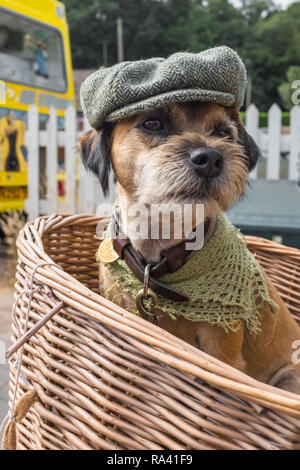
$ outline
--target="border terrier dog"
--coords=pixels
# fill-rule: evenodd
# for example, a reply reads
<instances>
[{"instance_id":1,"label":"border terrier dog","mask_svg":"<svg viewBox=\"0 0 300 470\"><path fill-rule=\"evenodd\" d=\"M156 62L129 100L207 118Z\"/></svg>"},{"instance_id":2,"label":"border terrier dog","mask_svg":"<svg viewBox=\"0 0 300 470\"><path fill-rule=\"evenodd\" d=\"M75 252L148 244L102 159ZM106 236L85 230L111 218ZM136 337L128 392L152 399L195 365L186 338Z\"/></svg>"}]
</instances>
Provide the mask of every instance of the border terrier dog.
<instances>
[{"instance_id":1,"label":"border terrier dog","mask_svg":"<svg viewBox=\"0 0 300 470\"><path fill-rule=\"evenodd\" d=\"M218 216L229 208L245 194L249 173L256 165L260 152L254 141L247 133L243 126L236 106L228 106L200 99L181 102L173 102L104 123L97 129L90 130L82 136L79 145L82 159L86 167L98 175L104 194L109 190L109 174L112 167L117 183L120 210L119 222L134 251L148 264L154 266L161 261L161 253L177 246L185 240L174 239L171 234L170 239L135 239L130 237L137 220L128 216L127 208L133 205L149 206L153 204L204 204L205 228L204 247L213 236ZM260 333L254 334L249 332L243 320L239 320L234 331L226 331L223 327L202 321L192 321L181 316L175 319L165 314L160 316L160 326L176 336L209 354L259 380L292 392L300 394L300 366L292 363L292 343L300 339L300 329L271 282L263 272L270 297L279 307L275 315L271 310L270 305L265 301L260 311ZM130 293L113 287L114 279L107 265L100 263L100 291L110 299L130 311L136 311L136 301ZM189 257L195 256L190 252Z\"/></svg>"}]
</instances>

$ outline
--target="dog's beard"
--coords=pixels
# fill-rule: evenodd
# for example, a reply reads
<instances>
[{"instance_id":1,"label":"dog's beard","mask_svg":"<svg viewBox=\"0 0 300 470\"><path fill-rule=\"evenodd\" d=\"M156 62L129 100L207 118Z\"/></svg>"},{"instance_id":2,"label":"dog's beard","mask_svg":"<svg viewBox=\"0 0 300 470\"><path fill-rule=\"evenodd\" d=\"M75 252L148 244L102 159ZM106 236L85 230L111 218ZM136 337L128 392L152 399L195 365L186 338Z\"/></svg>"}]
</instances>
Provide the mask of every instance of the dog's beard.
<instances>
[{"instance_id":1,"label":"dog's beard","mask_svg":"<svg viewBox=\"0 0 300 470\"><path fill-rule=\"evenodd\" d=\"M221 176L208 180L198 175L196 170L190 165L186 150L183 152L173 148L171 153L164 152L161 146L148 151L141 152L136 159L136 168L134 181L136 189L134 196L131 201L138 205L147 207L155 205L161 206L166 205L170 207L178 205L182 207L189 205L195 206L204 205L204 218L215 219L219 213L227 209L244 195L247 179L247 168L244 154L237 144L228 145L226 150L220 143L219 147L224 159L224 166ZM135 225L135 221L130 222L127 218L127 234L131 240L133 245L144 257L148 262L159 261L161 251L179 242L179 240L175 241L171 236L169 240L164 239L154 240L149 236L147 240L138 239L132 240L131 229ZM171 150L166 144L166 149Z\"/></svg>"},{"instance_id":2,"label":"dog's beard","mask_svg":"<svg viewBox=\"0 0 300 470\"><path fill-rule=\"evenodd\" d=\"M135 181L136 189L136 200L142 204L204 204L207 208L211 207L211 210L217 212L226 210L235 202L242 198L245 192L247 180L247 169L244 154L238 153L228 158L224 157L224 169L221 175L215 178L207 180L199 176L193 167L192 168L181 154L175 154L163 159L159 158L157 164L151 154L156 152L145 152L146 155L142 159L143 163L143 167L137 170Z\"/></svg>"}]
</instances>

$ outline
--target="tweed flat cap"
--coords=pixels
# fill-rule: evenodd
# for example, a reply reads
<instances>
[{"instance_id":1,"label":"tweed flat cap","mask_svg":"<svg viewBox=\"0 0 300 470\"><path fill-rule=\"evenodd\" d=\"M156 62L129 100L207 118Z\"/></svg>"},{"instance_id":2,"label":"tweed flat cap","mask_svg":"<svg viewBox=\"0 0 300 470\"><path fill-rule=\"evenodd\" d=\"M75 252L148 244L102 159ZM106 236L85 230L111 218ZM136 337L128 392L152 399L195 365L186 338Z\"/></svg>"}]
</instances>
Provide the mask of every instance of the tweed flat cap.
<instances>
[{"instance_id":1,"label":"tweed flat cap","mask_svg":"<svg viewBox=\"0 0 300 470\"><path fill-rule=\"evenodd\" d=\"M100 69L88 77L82 84L80 92L82 108L92 128L100 128L106 122L111 122L175 102L199 101L214 102L226 107L233 106L239 109L243 101L246 84L246 68L237 53L228 47L221 46L198 53L190 53L182 52L173 54L166 59L162 58L153 58L139 61L119 63L109 68Z\"/></svg>"}]
</instances>

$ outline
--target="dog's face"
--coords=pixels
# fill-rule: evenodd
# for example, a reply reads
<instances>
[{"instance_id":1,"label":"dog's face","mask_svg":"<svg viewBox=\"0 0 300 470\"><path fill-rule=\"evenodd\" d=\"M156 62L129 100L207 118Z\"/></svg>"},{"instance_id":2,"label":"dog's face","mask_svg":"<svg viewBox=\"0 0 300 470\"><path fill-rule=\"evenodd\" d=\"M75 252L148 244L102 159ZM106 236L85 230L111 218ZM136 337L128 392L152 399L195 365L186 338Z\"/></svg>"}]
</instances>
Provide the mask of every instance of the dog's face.
<instances>
[{"instance_id":1,"label":"dog's face","mask_svg":"<svg viewBox=\"0 0 300 470\"><path fill-rule=\"evenodd\" d=\"M97 174L105 193L108 189L108 174L111 163L122 193L126 193L133 201L148 204L162 204L170 201L179 203L192 202L216 205L222 210L226 210L244 194L247 182L248 173L255 165L260 153L252 138L245 131L240 121L236 110L209 103L196 103L173 104L164 109L159 109L121 120L113 126L109 124L101 131L90 131L81 138L81 151L83 160L86 166Z\"/></svg>"},{"instance_id":2,"label":"dog's face","mask_svg":"<svg viewBox=\"0 0 300 470\"><path fill-rule=\"evenodd\" d=\"M121 120L115 124L107 124L102 131L89 131L81 140L81 151L83 160L86 166L98 175L104 192L108 190L108 176L111 163L118 183L120 197L126 199L128 204L142 204L148 206L152 204L194 204L205 203L205 216L211 217L222 211L226 210L245 193L249 171L254 167L260 154L259 150L251 137L247 134L242 125L237 110L233 108L225 108L215 103L192 103L173 104L165 108L147 112Z\"/></svg>"}]
</instances>

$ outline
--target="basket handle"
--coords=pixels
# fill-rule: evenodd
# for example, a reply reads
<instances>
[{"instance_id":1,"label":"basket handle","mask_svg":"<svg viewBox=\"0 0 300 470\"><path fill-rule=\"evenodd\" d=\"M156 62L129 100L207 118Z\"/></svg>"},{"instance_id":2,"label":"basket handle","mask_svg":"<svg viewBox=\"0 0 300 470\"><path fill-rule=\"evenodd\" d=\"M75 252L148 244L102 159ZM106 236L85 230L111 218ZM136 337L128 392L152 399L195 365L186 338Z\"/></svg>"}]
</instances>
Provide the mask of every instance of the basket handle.
<instances>
[{"instance_id":1,"label":"basket handle","mask_svg":"<svg viewBox=\"0 0 300 470\"><path fill-rule=\"evenodd\" d=\"M63 301L61 301L54 307L40 320L29 330L12 346L8 350L5 355L6 359L9 359L15 352L19 350L19 348L25 344L35 333L39 331L41 327L45 325L53 316L61 310L64 306L65 305Z\"/></svg>"}]
</instances>

